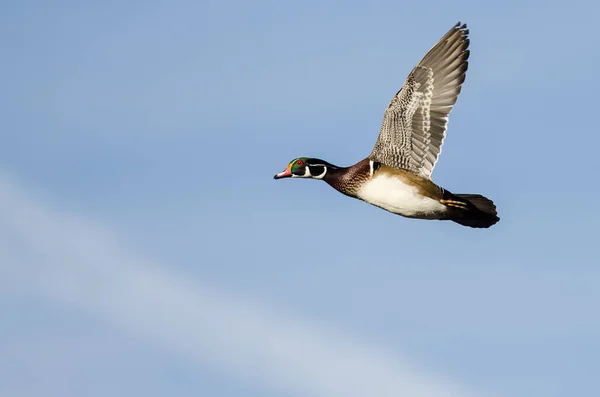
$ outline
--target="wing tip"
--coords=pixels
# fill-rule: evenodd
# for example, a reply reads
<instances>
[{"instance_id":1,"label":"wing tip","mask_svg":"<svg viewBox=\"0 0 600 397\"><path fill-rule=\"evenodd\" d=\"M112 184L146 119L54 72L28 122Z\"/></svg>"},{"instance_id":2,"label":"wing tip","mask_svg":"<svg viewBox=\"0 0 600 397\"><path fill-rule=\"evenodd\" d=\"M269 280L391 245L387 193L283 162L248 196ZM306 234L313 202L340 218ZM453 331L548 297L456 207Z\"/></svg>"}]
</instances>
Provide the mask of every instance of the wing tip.
<instances>
[{"instance_id":1,"label":"wing tip","mask_svg":"<svg viewBox=\"0 0 600 397\"><path fill-rule=\"evenodd\" d=\"M449 38L455 34L458 33L463 39L463 40L467 42L467 46L469 41L468 37L470 33L470 31L468 28L466 23L463 23L459 21L454 25L446 35L447 36L444 37Z\"/></svg>"},{"instance_id":2,"label":"wing tip","mask_svg":"<svg viewBox=\"0 0 600 397\"><path fill-rule=\"evenodd\" d=\"M460 21L459 21L454 25L453 29L467 31L468 33L468 30L467 23L463 23Z\"/></svg>"}]
</instances>

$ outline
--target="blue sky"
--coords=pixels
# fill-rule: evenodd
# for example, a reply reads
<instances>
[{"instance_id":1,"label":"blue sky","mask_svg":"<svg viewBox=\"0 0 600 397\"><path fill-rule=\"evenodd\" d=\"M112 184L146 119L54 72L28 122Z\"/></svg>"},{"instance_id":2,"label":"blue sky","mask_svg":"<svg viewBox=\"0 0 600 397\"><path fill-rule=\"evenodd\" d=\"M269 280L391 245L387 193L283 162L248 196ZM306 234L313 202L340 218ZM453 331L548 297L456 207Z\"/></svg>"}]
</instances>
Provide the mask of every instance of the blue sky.
<instances>
[{"instance_id":1,"label":"blue sky","mask_svg":"<svg viewBox=\"0 0 600 397\"><path fill-rule=\"evenodd\" d=\"M479 2L274 2L52 2L2 2L0 16L1 69L0 120L0 304L4 320L0 332L0 396L206 395L211 396L489 396L550 397L599 394L600 346L598 236L597 130L594 117L600 66L600 36L596 28L600 7L596 2L506 1L493 6ZM481 193L496 201L502 221L489 230L475 230L444 222L403 219L339 194L322 182L271 180L295 156L317 157L346 166L367 156L375 142L385 106L423 54L459 19L471 29L471 58L465 86L450 118L448 137L432 178L455 193Z\"/></svg>"}]
</instances>

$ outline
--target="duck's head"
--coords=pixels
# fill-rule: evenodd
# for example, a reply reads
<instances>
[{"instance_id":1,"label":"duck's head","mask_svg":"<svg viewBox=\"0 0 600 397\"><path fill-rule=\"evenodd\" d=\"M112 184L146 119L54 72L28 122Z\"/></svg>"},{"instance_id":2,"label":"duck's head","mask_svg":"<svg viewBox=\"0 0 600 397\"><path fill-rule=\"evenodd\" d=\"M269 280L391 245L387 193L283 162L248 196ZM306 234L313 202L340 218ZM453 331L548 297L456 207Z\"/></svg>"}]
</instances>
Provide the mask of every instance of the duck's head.
<instances>
[{"instance_id":1,"label":"duck's head","mask_svg":"<svg viewBox=\"0 0 600 397\"><path fill-rule=\"evenodd\" d=\"M329 163L319 159L301 157L293 160L289 163L284 171L275 175L273 179L290 178L288 177L297 178L302 178L323 179L327 173L329 168L334 167Z\"/></svg>"}]
</instances>

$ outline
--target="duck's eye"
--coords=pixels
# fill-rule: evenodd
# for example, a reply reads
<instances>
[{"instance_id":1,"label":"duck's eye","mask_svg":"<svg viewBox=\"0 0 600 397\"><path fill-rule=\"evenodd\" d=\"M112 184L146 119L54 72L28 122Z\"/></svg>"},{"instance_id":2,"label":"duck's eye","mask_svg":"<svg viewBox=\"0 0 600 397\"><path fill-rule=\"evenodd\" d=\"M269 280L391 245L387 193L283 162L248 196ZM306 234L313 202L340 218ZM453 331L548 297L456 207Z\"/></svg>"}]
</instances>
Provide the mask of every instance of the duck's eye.
<instances>
[{"instance_id":1,"label":"duck's eye","mask_svg":"<svg viewBox=\"0 0 600 397\"><path fill-rule=\"evenodd\" d=\"M302 166L304 165L304 161L302 160L297 160L296 162L296 166Z\"/></svg>"}]
</instances>

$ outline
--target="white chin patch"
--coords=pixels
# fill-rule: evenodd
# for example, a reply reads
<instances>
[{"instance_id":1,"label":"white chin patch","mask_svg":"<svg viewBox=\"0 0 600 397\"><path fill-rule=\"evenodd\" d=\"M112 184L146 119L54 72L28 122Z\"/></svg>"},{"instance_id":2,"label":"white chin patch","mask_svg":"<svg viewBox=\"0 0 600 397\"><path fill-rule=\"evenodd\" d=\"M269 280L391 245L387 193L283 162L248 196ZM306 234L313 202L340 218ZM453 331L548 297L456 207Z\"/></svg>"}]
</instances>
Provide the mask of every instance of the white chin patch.
<instances>
[{"instance_id":1,"label":"white chin patch","mask_svg":"<svg viewBox=\"0 0 600 397\"><path fill-rule=\"evenodd\" d=\"M300 175L292 174L292 178L306 178L319 179L323 179L325 176L327 172L327 167L323 166L324 168L324 172L318 175L312 175L308 166L306 166L304 175Z\"/></svg>"}]
</instances>

